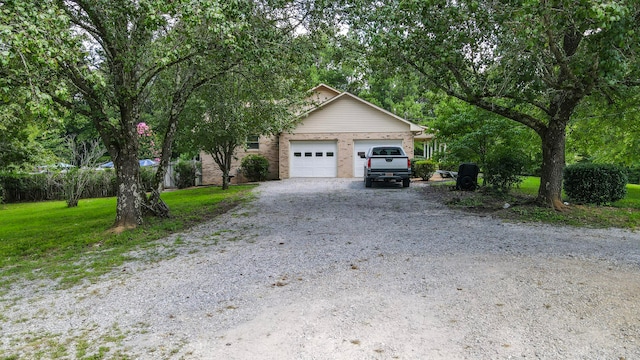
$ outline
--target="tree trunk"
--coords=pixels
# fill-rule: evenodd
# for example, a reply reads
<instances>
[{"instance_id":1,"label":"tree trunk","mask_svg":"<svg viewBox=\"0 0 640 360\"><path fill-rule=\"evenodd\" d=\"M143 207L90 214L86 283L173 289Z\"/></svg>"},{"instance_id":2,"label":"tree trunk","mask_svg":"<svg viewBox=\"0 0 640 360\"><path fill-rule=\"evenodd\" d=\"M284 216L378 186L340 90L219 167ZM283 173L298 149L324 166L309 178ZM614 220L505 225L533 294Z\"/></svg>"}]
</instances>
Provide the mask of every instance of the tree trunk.
<instances>
[{"instance_id":1,"label":"tree trunk","mask_svg":"<svg viewBox=\"0 0 640 360\"><path fill-rule=\"evenodd\" d=\"M563 172L565 165L565 152L566 122L562 121L551 121L545 132L541 134L542 142L542 151L543 159L541 171L540 185L537 200L542 205L552 207L557 210L562 210L564 207L561 196L563 176Z\"/></svg>"},{"instance_id":2,"label":"tree trunk","mask_svg":"<svg viewBox=\"0 0 640 360\"><path fill-rule=\"evenodd\" d=\"M129 146L120 150L120 153L113 157L116 170L117 186L117 198L116 219L114 225L116 231L124 229L131 229L136 227L142 223L142 206L145 200L144 191L140 185L140 168L138 159L136 146Z\"/></svg>"},{"instance_id":3,"label":"tree trunk","mask_svg":"<svg viewBox=\"0 0 640 360\"><path fill-rule=\"evenodd\" d=\"M222 190L227 190L229 187L229 172L226 168L223 172Z\"/></svg>"},{"instance_id":4,"label":"tree trunk","mask_svg":"<svg viewBox=\"0 0 640 360\"><path fill-rule=\"evenodd\" d=\"M177 131L178 121L178 116L172 114L169 121L169 126L165 134L163 144L160 162L156 170L154 181L154 188L147 202L146 212L151 213L159 217L166 218L170 217L170 210L169 208L160 197L160 195L164 189L164 178L168 169L171 157L172 147L173 140Z\"/></svg>"}]
</instances>

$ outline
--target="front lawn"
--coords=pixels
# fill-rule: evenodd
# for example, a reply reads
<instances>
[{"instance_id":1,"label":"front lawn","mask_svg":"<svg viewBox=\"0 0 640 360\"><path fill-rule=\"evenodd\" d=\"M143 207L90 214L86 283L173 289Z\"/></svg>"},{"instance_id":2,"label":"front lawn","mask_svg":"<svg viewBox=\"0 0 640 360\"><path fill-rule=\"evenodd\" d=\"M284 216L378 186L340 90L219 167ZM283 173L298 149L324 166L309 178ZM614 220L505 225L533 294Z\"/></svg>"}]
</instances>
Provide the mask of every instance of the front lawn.
<instances>
[{"instance_id":1,"label":"front lawn","mask_svg":"<svg viewBox=\"0 0 640 360\"><path fill-rule=\"evenodd\" d=\"M132 250L150 246L151 242L196 224L209 220L249 197L254 186L232 186L226 192L217 187L204 187L162 193L162 197L171 209L172 218L168 219L147 218L144 225L132 231L115 234L108 231L115 219L116 198L82 199L77 208L67 208L65 201L57 201L0 205L0 286L17 275L29 278L40 277L58 279L63 283L74 283L85 278L100 275L120 265L129 258L127 254Z\"/></svg>"},{"instance_id":2,"label":"front lawn","mask_svg":"<svg viewBox=\"0 0 640 360\"><path fill-rule=\"evenodd\" d=\"M534 200L537 194L540 181L539 177L526 177L519 187L514 189L507 195L497 195L489 191L481 190L474 192L449 191L448 186L432 187L442 195L442 201L453 207L475 212L489 213L499 217L514 221L539 222L563 225L604 228L609 227L636 229L640 227L640 185L627 184L627 194L625 198L607 206L583 205L570 204L566 211L560 212L547 208L536 206Z\"/></svg>"}]
</instances>

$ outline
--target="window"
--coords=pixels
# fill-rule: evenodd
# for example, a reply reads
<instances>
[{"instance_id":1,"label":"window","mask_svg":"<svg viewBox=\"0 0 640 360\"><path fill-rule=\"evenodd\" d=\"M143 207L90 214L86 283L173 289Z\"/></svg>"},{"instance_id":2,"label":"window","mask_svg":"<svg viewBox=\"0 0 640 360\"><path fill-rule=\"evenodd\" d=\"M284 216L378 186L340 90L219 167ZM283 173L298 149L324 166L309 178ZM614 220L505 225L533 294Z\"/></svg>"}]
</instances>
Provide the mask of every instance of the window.
<instances>
[{"instance_id":1,"label":"window","mask_svg":"<svg viewBox=\"0 0 640 360\"><path fill-rule=\"evenodd\" d=\"M305 152L305 157L311 157L312 156L312 152Z\"/></svg>"},{"instance_id":2,"label":"window","mask_svg":"<svg viewBox=\"0 0 640 360\"><path fill-rule=\"evenodd\" d=\"M246 141L248 149L257 150L259 149L259 136L255 135L250 135L248 136L247 137L247 141Z\"/></svg>"},{"instance_id":3,"label":"window","mask_svg":"<svg viewBox=\"0 0 640 360\"><path fill-rule=\"evenodd\" d=\"M323 155L323 153L321 152L316 152L315 156L318 157L322 157Z\"/></svg>"},{"instance_id":4,"label":"window","mask_svg":"<svg viewBox=\"0 0 640 360\"><path fill-rule=\"evenodd\" d=\"M332 152L327 152L326 155L328 157L333 157L334 155L334 153Z\"/></svg>"},{"instance_id":5,"label":"window","mask_svg":"<svg viewBox=\"0 0 640 360\"><path fill-rule=\"evenodd\" d=\"M301 152L294 152L294 157L301 157Z\"/></svg>"}]
</instances>

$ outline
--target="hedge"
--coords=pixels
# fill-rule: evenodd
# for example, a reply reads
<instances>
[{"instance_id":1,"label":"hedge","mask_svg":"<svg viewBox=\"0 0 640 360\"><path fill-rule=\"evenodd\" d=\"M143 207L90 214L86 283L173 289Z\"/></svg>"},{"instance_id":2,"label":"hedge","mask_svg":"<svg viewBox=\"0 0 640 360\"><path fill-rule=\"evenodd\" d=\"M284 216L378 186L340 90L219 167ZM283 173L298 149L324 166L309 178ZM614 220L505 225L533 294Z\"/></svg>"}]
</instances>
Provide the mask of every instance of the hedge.
<instances>
[{"instance_id":1,"label":"hedge","mask_svg":"<svg viewBox=\"0 0 640 360\"><path fill-rule=\"evenodd\" d=\"M7 203L44 201L49 200L66 200L64 192L64 185L67 180L64 172L41 173L35 174L11 172L0 172L0 185L2 200ZM81 170L90 172L90 180L83 190L81 198L113 197L117 195L117 188L115 172L111 169L103 170ZM150 168L142 167L140 171L141 182L146 191L151 191L155 175L155 168Z\"/></svg>"},{"instance_id":2,"label":"hedge","mask_svg":"<svg viewBox=\"0 0 640 360\"><path fill-rule=\"evenodd\" d=\"M595 204L605 204L617 201L624 198L626 194L627 174L626 169L610 164L595 164L587 163L567 166L564 171L564 190L570 200L580 203Z\"/></svg>"}]
</instances>

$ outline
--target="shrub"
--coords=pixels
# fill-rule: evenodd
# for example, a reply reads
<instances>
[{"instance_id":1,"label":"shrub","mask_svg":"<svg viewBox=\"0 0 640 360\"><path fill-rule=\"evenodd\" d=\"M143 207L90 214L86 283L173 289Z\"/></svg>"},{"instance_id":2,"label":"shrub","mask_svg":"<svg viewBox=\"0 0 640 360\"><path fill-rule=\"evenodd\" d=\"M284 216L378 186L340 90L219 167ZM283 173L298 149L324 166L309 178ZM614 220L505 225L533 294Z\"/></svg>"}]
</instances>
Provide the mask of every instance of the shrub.
<instances>
[{"instance_id":1,"label":"shrub","mask_svg":"<svg viewBox=\"0 0 640 360\"><path fill-rule=\"evenodd\" d=\"M268 173L269 162L264 156L252 154L247 156L242 159L241 166L241 170L243 175L250 181L262 181L266 180Z\"/></svg>"},{"instance_id":2,"label":"shrub","mask_svg":"<svg viewBox=\"0 0 640 360\"><path fill-rule=\"evenodd\" d=\"M627 169L628 182L632 184L640 184L640 166L634 166Z\"/></svg>"},{"instance_id":3,"label":"shrub","mask_svg":"<svg viewBox=\"0 0 640 360\"><path fill-rule=\"evenodd\" d=\"M614 202L624 198L626 194L627 175L625 169L611 164L599 164L581 163L567 166L564 171L564 189L568 197L573 201L581 203L594 204L604 204Z\"/></svg>"},{"instance_id":4,"label":"shrub","mask_svg":"<svg viewBox=\"0 0 640 360\"><path fill-rule=\"evenodd\" d=\"M157 168L158 167L146 166L140 168L140 182L146 192L151 192L154 188L155 176Z\"/></svg>"},{"instance_id":5,"label":"shrub","mask_svg":"<svg viewBox=\"0 0 640 360\"><path fill-rule=\"evenodd\" d=\"M176 186L180 189L191 187L195 185L196 174L198 169L195 161L188 160L184 160L180 159L175 165L175 176Z\"/></svg>"},{"instance_id":6,"label":"shrub","mask_svg":"<svg viewBox=\"0 0 640 360\"><path fill-rule=\"evenodd\" d=\"M423 179L424 180L429 180L436 170L436 163L431 160L419 160L421 161L412 162L412 171L414 175Z\"/></svg>"},{"instance_id":7,"label":"shrub","mask_svg":"<svg viewBox=\"0 0 640 360\"><path fill-rule=\"evenodd\" d=\"M47 173L33 174L10 172L0 173L0 183L4 189L4 202L11 203L29 201L60 200L65 199L65 188L67 177L65 173L55 172ZM89 198L115 196L117 192L116 179L114 171L109 169L101 171L91 171L89 180L82 192L81 198Z\"/></svg>"},{"instance_id":8,"label":"shrub","mask_svg":"<svg viewBox=\"0 0 640 360\"><path fill-rule=\"evenodd\" d=\"M417 162L427 160L425 157L421 156L416 156L410 160L412 166L412 170L411 177L414 178L419 177L415 172L415 166L414 166Z\"/></svg>"},{"instance_id":9,"label":"shrub","mask_svg":"<svg viewBox=\"0 0 640 360\"><path fill-rule=\"evenodd\" d=\"M504 192L508 192L511 187L518 185L523 181L522 174L526 165L527 161L526 157L520 152L505 148L493 152L487 156L483 172L484 182L492 187L496 190Z\"/></svg>"},{"instance_id":10,"label":"shrub","mask_svg":"<svg viewBox=\"0 0 640 360\"><path fill-rule=\"evenodd\" d=\"M453 171L457 171L460 162L454 157L450 155L443 152L436 152L432 158L437 162L438 169L443 170Z\"/></svg>"}]
</instances>

